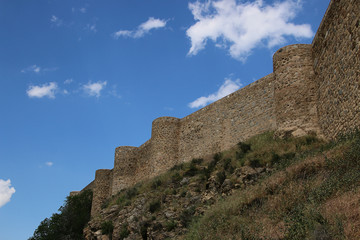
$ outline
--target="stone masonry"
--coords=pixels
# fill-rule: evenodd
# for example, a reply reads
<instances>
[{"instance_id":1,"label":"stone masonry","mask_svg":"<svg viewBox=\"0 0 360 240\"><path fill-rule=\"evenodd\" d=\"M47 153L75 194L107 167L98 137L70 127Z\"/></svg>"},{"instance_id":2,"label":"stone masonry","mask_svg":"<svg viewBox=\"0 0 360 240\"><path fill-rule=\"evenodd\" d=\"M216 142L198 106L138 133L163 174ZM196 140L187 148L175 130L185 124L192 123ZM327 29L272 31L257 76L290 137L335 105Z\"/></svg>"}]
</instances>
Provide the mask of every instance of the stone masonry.
<instances>
[{"instance_id":1,"label":"stone masonry","mask_svg":"<svg viewBox=\"0 0 360 240\"><path fill-rule=\"evenodd\" d=\"M121 190L134 184L162 173L178 163L190 161L191 159L225 150L250 137L268 131L276 131L278 135L290 134L297 136L314 133L323 138L330 139L342 134L360 127L360 0L332 0L312 44L299 44L287 46L280 49L273 56L273 73L181 119L170 117L161 117L153 121L151 138L139 147L123 146L116 148L114 166L112 170L97 170L94 181L84 189L93 189L92 217L98 213L104 201ZM78 192L71 192L72 196Z\"/></svg>"}]
</instances>

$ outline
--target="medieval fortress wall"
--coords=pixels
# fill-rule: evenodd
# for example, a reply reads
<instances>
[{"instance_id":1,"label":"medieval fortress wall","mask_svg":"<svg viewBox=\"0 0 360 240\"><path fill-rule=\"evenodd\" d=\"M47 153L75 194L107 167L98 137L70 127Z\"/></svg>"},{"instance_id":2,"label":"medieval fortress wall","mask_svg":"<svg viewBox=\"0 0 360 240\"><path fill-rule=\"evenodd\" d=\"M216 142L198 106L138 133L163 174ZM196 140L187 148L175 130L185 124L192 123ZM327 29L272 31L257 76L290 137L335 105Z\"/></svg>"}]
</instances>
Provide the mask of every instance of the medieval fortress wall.
<instances>
[{"instance_id":1,"label":"medieval fortress wall","mask_svg":"<svg viewBox=\"0 0 360 240\"><path fill-rule=\"evenodd\" d=\"M313 41L313 54L314 68L318 91L318 117L321 130L326 137L334 137L338 134L360 125L360 0L332 0L324 17L317 33Z\"/></svg>"},{"instance_id":2,"label":"medieval fortress wall","mask_svg":"<svg viewBox=\"0 0 360 240\"><path fill-rule=\"evenodd\" d=\"M299 136L314 132L319 136L329 139L360 126L360 0L332 0L312 44L300 44L287 46L280 49L273 55L273 66L274 72L265 77L194 113L181 119L170 117L162 117L153 121L151 138L139 147L123 146L116 148L114 166L112 170L97 170L94 182L87 187L93 189L93 195L92 216L99 212L104 201L121 190L138 182L155 176L167 170L177 163L186 162L192 159L225 150L239 142L257 134L271 130L275 131L280 135L285 133Z\"/></svg>"}]
</instances>

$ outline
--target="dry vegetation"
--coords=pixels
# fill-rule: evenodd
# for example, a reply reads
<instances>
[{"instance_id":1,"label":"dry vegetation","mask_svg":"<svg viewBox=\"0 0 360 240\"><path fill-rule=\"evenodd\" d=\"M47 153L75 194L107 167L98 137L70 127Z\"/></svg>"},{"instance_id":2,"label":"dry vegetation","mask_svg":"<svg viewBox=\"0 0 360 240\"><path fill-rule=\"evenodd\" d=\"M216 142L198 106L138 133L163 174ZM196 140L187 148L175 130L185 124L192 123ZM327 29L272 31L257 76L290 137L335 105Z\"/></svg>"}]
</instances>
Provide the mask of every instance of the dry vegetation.
<instances>
[{"instance_id":1,"label":"dry vegetation","mask_svg":"<svg viewBox=\"0 0 360 240\"><path fill-rule=\"evenodd\" d=\"M299 157L286 167L279 170L258 184L237 192L228 198L218 203L202 217L193 223L186 239L304 239L360 239L360 137L358 133L342 139L335 143L326 143L316 140L304 139L288 141L286 149L291 152L300 147ZM276 141L264 151L277 152L282 151L275 148L279 147L283 149L283 145ZM306 140L308 144L298 144L301 140ZM254 138L249 142L259 140Z\"/></svg>"},{"instance_id":2,"label":"dry vegetation","mask_svg":"<svg viewBox=\"0 0 360 240\"><path fill-rule=\"evenodd\" d=\"M103 228L103 234L113 235L115 239L235 239L243 240L258 239L283 239L300 240L360 239L360 136L359 132L332 142L326 142L313 136L283 139L276 138L271 131L254 137L245 142L241 142L227 151L175 166L168 172L144 183L140 183L131 188L122 191L107 202L103 207L103 215L90 223L89 234Z\"/></svg>"}]
</instances>

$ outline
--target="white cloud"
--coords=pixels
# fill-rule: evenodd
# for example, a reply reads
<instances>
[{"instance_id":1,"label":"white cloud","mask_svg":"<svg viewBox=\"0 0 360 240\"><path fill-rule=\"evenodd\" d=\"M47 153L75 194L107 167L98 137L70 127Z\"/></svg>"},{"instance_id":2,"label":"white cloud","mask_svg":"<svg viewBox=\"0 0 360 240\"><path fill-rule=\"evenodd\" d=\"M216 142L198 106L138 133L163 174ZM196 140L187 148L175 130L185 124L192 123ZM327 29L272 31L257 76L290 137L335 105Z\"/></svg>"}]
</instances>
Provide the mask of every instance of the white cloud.
<instances>
[{"instance_id":1,"label":"white cloud","mask_svg":"<svg viewBox=\"0 0 360 240\"><path fill-rule=\"evenodd\" d=\"M41 69L42 68L36 65L31 65L33 66L30 66L26 68L21 70L22 73L32 72L36 73L40 73Z\"/></svg>"},{"instance_id":2,"label":"white cloud","mask_svg":"<svg viewBox=\"0 0 360 240\"><path fill-rule=\"evenodd\" d=\"M59 68L55 67L49 68L43 68L39 66L35 65L32 65L28 67L21 70L22 74L23 73L33 72L39 74L43 72L48 72L55 71Z\"/></svg>"},{"instance_id":3,"label":"white cloud","mask_svg":"<svg viewBox=\"0 0 360 240\"><path fill-rule=\"evenodd\" d=\"M14 187L11 187L11 182L9 178L7 181L0 179L0 207L4 206L5 204L9 202L12 196L15 192L15 191Z\"/></svg>"},{"instance_id":4,"label":"white cloud","mask_svg":"<svg viewBox=\"0 0 360 240\"><path fill-rule=\"evenodd\" d=\"M50 22L57 26L61 26L63 22L63 21L54 15L52 15L51 19L50 17Z\"/></svg>"},{"instance_id":5,"label":"white cloud","mask_svg":"<svg viewBox=\"0 0 360 240\"><path fill-rule=\"evenodd\" d=\"M101 90L106 86L107 82L105 81L101 82L92 83L90 82L84 85L83 86L83 90L90 96L100 97L101 93Z\"/></svg>"},{"instance_id":6,"label":"white cloud","mask_svg":"<svg viewBox=\"0 0 360 240\"><path fill-rule=\"evenodd\" d=\"M206 106L208 104L218 100L234 92L239 89L242 85L239 79L238 79L234 81L230 79L225 79L225 81L215 93L211 94L206 97L204 96L200 97L187 105L191 108L197 108Z\"/></svg>"},{"instance_id":7,"label":"white cloud","mask_svg":"<svg viewBox=\"0 0 360 240\"><path fill-rule=\"evenodd\" d=\"M114 33L113 36L116 40L117 39L120 37L142 38L145 34L149 33L152 29L156 29L165 27L167 23L167 21L166 20L156 19L152 17L150 17L147 21L139 25L136 30L120 30Z\"/></svg>"},{"instance_id":8,"label":"white cloud","mask_svg":"<svg viewBox=\"0 0 360 240\"><path fill-rule=\"evenodd\" d=\"M86 30L96 33L97 31L96 24L87 24L85 28Z\"/></svg>"},{"instance_id":9,"label":"white cloud","mask_svg":"<svg viewBox=\"0 0 360 240\"><path fill-rule=\"evenodd\" d=\"M78 10L82 13L86 13L87 11L88 10L84 7L83 7Z\"/></svg>"},{"instance_id":10,"label":"white cloud","mask_svg":"<svg viewBox=\"0 0 360 240\"><path fill-rule=\"evenodd\" d=\"M277 2L272 5L268 5L262 0L257 0L252 2L248 2L233 0L209 0L203 3L198 1L189 4L189 8L197 22L186 30L187 35L191 41L191 47L188 53L190 55L195 55L205 47L208 40L212 40L216 46L227 49L232 57L238 60L245 61L250 54L252 49L262 45L266 45L270 48L283 43L286 41L285 36L292 36L296 38L311 38L314 34L309 24L305 24L297 25L290 22L296 15L297 11L301 9L300 0L285 0L282 2Z\"/></svg>"},{"instance_id":11,"label":"white cloud","mask_svg":"<svg viewBox=\"0 0 360 240\"><path fill-rule=\"evenodd\" d=\"M57 83L53 82L52 82L38 86L30 86L27 91L27 95L31 98L43 98L41 97L55 98L55 92L57 89L58 88Z\"/></svg>"},{"instance_id":12,"label":"white cloud","mask_svg":"<svg viewBox=\"0 0 360 240\"><path fill-rule=\"evenodd\" d=\"M64 82L64 84L69 84L73 82L73 80L71 77L70 79L66 79Z\"/></svg>"},{"instance_id":13,"label":"white cloud","mask_svg":"<svg viewBox=\"0 0 360 240\"><path fill-rule=\"evenodd\" d=\"M53 166L54 163L50 161L48 162L46 162L45 165L49 167Z\"/></svg>"}]
</instances>

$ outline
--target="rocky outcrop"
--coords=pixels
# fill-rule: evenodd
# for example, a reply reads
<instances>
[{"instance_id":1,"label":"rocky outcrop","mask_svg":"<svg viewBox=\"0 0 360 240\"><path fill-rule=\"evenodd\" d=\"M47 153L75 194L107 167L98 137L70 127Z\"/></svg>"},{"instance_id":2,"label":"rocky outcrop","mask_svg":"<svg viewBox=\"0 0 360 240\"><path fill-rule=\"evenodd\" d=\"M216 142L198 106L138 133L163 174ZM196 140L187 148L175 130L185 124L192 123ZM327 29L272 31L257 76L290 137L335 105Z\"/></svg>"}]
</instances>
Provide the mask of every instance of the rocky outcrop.
<instances>
[{"instance_id":1,"label":"rocky outcrop","mask_svg":"<svg viewBox=\"0 0 360 240\"><path fill-rule=\"evenodd\" d=\"M175 172L171 177L171 182L161 182L161 180L153 180L152 191L149 192L139 193L127 203L115 199L123 199L121 194L113 199L115 204L107 208L101 210L99 215L91 220L84 231L85 239L90 240L127 239L127 240L144 239L171 239L179 237L185 233L189 224L194 217L201 215L221 198L230 195L237 189L246 187L255 183L262 176L270 172L270 168L254 168L247 166L233 170L233 173L217 171L214 171L207 179L203 179L204 175L185 176L179 177ZM113 225L113 230L112 234L102 234L102 224L110 221ZM127 190L128 191L141 191L141 186L137 186L139 187ZM202 167L198 167L196 171L201 171ZM126 190L122 194L126 194Z\"/></svg>"}]
</instances>

